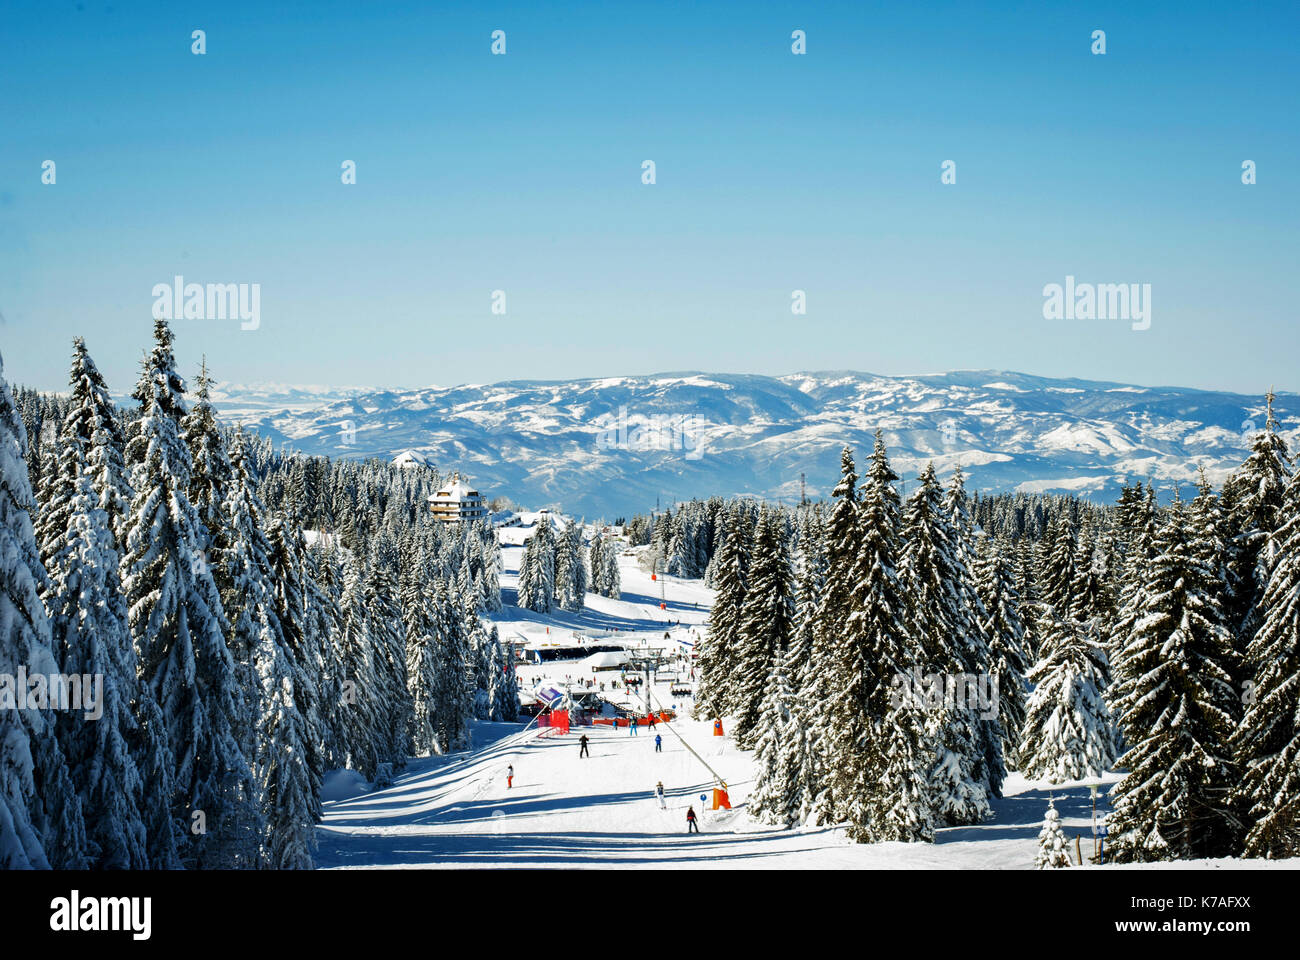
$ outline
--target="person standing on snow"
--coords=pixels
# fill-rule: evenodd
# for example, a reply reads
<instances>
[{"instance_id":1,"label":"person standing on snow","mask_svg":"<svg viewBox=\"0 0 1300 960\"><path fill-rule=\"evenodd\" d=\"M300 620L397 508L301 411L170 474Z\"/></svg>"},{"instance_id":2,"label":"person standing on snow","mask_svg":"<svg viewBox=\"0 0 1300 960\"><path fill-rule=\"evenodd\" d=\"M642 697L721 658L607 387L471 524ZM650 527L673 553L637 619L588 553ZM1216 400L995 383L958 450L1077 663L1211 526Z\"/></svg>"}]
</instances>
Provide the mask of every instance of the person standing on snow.
<instances>
[{"instance_id":1,"label":"person standing on snow","mask_svg":"<svg viewBox=\"0 0 1300 960\"><path fill-rule=\"evenodd\" d=\"M580 757L589 757L588 747L589 737L584 733L580 738Z\"/></svg>"},{"instance_id":2,"label":"person standing on snow","mask_svg":"<svg viewBox=\"0 0 1300 960\"><path fill-rule=\"evenodd\" d=\"M692 832L699 833L696 816L693 806L689 806L686 817L688 824L688 834Z\"/></svg>"},{"instance_id":3,"label":"person standing on snow","mask_svg":"<svg viewBox=\"0 0 1300 960\"><path fill-rule=\"evenodd\" d=\"M634 715L630 721L629 727L630 729L630 736L634 736L638 735L638 719Z\"/></svg>"},{"instance_id":4,"label":"person standing on snow","mask_svg":"<svg viewBox=\"0 0 1300 960\"><path fill-rule=\"evenodd\" d=\"M656 734L655 739L655 752L662 752L661 746L662 742L662 738L661 735Z\"/></svg>"},{"instance_id":5,"label":"person standing on snow","mask_svg":"<svg viewBox=\"0 0 1300 960\"><path fill-rule=\"evenodd\" d=\"M659 800L662 809L666 809L666 800L664 786L662 781L658 781L656 789L656 794Z\"/></svg>"},{"instance_id":6,"label":"person standing on snow","mask_svg":"<svg viewBox=\"0 0 1300 960\"><path fill-rule=\"evenodd\" d=\"M507 780L507 786L509 790L512 787L513 773L513 765L508 765Z\"/></svg>"}]
</instances>

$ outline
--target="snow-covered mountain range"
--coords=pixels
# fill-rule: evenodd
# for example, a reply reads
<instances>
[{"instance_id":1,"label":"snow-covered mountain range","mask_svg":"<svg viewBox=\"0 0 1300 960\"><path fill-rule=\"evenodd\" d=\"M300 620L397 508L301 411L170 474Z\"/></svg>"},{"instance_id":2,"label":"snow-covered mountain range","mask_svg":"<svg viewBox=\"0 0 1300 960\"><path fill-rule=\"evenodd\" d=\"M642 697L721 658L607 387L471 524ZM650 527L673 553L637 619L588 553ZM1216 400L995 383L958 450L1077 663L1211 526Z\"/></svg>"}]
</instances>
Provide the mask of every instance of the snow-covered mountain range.
<instances>
[{"instance_id":1,"label":"snow-covered mountain range","mask_svg":"<svg viewBox=\"0 0 1300 960\"><path fill-rule=\"evenodd\" d=\"M1192 484L1201 465L1215 485L1247 455L1250 435L1264 426L1264 396L1040 377L1001 371L963 371L929 376L891 377L851 372L800 373L787 376L681 373L563 381L522 381L391 391L239 387L222 384L216 399L226 416L301 452L339 457L394 457L411 450L445 471L458 467L488 498L503 495L529 506L557 505L593 520L696 496L746 494L787 502L797 501L804 473L809 497L828 496L838 476L840 448L849 443L863 458L877 429L882 429L895 469L909 482L929 460L945 475L960 463L972 490L1069 492L1109 502L1125 480L1152 479L1167 500L1176 484ZM1300 426L1300 396L1280 393L1274 409L1293 448Z\"/></svg>"}]
</instances>

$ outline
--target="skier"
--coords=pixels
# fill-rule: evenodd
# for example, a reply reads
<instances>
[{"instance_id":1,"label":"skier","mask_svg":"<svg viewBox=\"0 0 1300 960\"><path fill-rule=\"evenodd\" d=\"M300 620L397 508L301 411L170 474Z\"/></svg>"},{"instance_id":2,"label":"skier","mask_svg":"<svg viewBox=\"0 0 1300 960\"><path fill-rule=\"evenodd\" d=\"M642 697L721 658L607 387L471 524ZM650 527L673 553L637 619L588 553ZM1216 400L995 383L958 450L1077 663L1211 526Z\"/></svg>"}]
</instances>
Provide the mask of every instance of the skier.
<instances>
[{"instance_id":1,"label":"skier","mask_svg":"<svg viewBox=\"0 0 1300 960\"><path fill-rule=\"evenodd\" d=\"M662 742L662 738L661 735L656 734L655 739L655 752L662 752L661 746Z\"/></svg>"},{"instance_id":2,"label":"skier","mask_svg":"<svg viewBox=\"0 0 1300 960\"><path fill-rule=\"evenodd\" d=\"M662 781L658 781L656 789L656 794L659 800L662 809L666 809L666 800L664 786Z\"/></svg>"},{"instance_id":3,"label":"skier","mask_svg":"<svg viewBox=\"0 0 1300 960\"><path fill-rule=\"evenodd\" d=\"M695 812L692 805L688 809L686 817L688 824L688 834L692 832L699 833Z\"/></svg>"},{"instance_id":4,"label":"skier","mask_svg":"<svg viewBox=\"0 0 1300 960\"><path fill-rule=\"evenodd\" d=\"M512 787L513 775L513 765L508 765L507 785L508 789Z\"/></svg>"},{"instance_id":5,"label":"skier","mask_svg":"<svg viewBox=\"0 0 1300 960\"><path fill-rule=\"evenodd\" d=\"M638 735L638 719L634 715L630 721L629 728L630 726L630 736L634 736Z\"/></svg>"},{"instance_id":6,"label":"skier","mask_svg":"<svg viewBox=\"0 0 1300 960\"><path fill-rule=\"evenodd\" d=\"M583 734L580 738L580 757L589 757L588 746L588 738L586 734Z\"/></svg>"},{"instance_id":7,"label":"skier","mask_svg":"<svg viewBox=\"0 0 1300 960\"><path fill-rule=\"evenodd\" d=\"M657 719L653 712L651 712L648 717L648 723L649 729L653 730L656 725Z\"/></svg>"}]
</instances>

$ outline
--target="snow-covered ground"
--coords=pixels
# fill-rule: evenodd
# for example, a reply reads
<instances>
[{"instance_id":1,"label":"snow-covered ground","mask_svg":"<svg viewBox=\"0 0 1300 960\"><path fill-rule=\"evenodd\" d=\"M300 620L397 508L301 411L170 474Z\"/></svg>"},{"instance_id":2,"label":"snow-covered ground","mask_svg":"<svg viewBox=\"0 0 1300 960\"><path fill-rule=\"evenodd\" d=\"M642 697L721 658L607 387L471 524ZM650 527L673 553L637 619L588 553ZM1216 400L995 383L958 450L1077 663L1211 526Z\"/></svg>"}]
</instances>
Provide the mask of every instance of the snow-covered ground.
<instances>
[{"instance_id":1,"label":"snow-covered ground","mask_svg":"<svg viewBox=\"0 0 1300 960\"><path fill-rule=\"evenodd\" d=\"M751 821L744 804L753 785L752 754L738 750L729 737L714 737L710 724L683 717L658 728L664 748L657 754L652 733L605 726L575 727L568 736L546 736L523 724L476 723L473 749L459 754L414 760L390 788L370 793L354 774L334 774L328 784L317 862L321 868L400 867L661 867L797 869L876 868L919 869L936 868L1031 869L1050 792L1068 836L1079 835L1084 858L1092 854L1090 791L1082 784L1048 787L1011 775L988 823L939 831L934 844L852 844L836 829L777 830ZM503 530L505 611L494 619L504 636L563 639L571 633L611 630L646 635L680 621L674 632L702 632L712 592L696 581L667 580L660 609L660 584L639 569L633 556L621 557L623 597L617 601L590 595L581 614L538 615L512 605L525 527ZM520 668L521 682L581 680L575 661ZM710 767L728 783L733 810L713 812L700 796L712 796ZM1300 867L1300 859L1278 863L1218 861L1157 865L1182 868ZM700 834L687 835L685 815L691 804L700 816ZM580 758L578 738L584 731L591 738L589 758ZM658 780L666 785L666 810L653 796ZM661 682L654 694L665 705L675 701ZM632 696L611 694L611 698L632 706ZM514 786L506 787L507 767L514 767ZM598 676L608 686L617 673Z\"/></svg>"}]
</instances>

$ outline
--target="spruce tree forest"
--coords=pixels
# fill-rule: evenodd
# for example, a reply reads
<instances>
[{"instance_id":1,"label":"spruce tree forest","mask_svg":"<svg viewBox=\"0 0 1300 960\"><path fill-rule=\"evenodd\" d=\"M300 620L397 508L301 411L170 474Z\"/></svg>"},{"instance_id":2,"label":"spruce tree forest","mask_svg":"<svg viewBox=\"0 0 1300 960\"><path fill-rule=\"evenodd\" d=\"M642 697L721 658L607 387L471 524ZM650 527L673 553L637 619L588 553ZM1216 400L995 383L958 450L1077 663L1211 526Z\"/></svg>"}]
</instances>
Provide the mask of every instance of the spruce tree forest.
<instances>
[{"instance_id":1,"label":"spruce tree forest","mask_svg":"<svg viewBox=\"0 0 1300 960\"><path fill-rule=\"evenodd\" d=\"M423 505L441 481L436 471L281 454L266 441L219 423L208 395L211 379L201 366L187 394L167 322L159 320L129 405L118 409L81 338L73 344L68 392L57 397L0 387L0 675L102 675L101 716L94 720L38 702L0 704L0 868L106 869L311 868L325 773L345 766L381 783L415 756L465 748L472 718L514 721L519 706L513 660L479 613L500 607L498 546L486 523L437 526Z\"/></svg>"}]
</instances>

